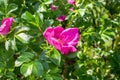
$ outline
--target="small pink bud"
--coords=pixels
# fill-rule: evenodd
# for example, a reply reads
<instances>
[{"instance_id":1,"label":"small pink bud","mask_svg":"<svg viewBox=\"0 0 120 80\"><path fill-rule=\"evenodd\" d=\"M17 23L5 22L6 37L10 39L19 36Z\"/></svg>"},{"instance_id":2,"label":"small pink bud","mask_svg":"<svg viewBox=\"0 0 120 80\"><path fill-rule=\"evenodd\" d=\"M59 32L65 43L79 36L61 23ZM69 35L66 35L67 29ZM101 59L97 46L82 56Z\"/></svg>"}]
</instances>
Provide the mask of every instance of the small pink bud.
<instances>
[{"instance_id":1,"label":"small pink bud","mask_svg":"<svg viewBox=\"0 0 120 80\"><path fill-rule=\"evenodd\" d=\"M76 5L75 4L75 0L67 0L68 4Z\"/></svg>"},{"instance_id":2,"label":"small pink bud","mask_svg":"<svg viewBox=\"0 0 120 80\"><path fill-rule=\"evenodd\" d=\"M62 15L58 17L55 19L61 22L63 22L65 20L66 16L64 15Z\"/></svg>"},{"instance_id":3,"label":"small pink bud","mask_svg":"<svg viewBox=\"0 0 120 80\"><path fill-rule=\"evenodd\" d=\"M71 11L74 11L74 8L73 7L68 9Z\"/></svg>"},{"instance_id":4,"label":"small pink bud","mask_svg":"<svg viewBox=\"0 0 120 80\"><path fill-rule=\"evenodd\" d=\"M50 7L51 11L52 9L53 11L58 9L58 6L52 5L51 3Z\"/></svg>"},{"instance_id":5,"label":"small pink bud","mask_svg":"<svg viewBox=\"0 0 120 80\"><path fill-rule=\"evenodd\" d=\"M12 16L11 18L4 18L2 21L2 25L0 27L0 34L4 35L8 34L9 30L10 32L10 27L13 21L13 20Z\"/></svg>"}]
</instances>

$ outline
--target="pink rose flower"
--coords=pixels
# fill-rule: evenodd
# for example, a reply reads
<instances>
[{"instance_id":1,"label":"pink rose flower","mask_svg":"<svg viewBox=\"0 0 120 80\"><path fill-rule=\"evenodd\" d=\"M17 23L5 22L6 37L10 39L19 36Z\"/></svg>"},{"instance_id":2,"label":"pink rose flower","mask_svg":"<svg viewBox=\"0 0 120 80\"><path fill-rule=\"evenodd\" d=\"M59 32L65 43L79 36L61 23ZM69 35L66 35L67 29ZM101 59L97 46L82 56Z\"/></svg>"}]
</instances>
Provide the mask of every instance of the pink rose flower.
<instances>
[{"instance_id":1,"label":"pink rose flower","mask_svg":"<svg viewBox=\"0 0 120 80\"><path fill-rule=\"evenodd\" d=\"M64 15L62 15L58 17L55 19L61 22L63 22L65 20L66 16Z\"/></svg>"},{"instance_id":2,"label":"pink rose flower","mask_svg":"<svg viewBox=\"0 0 120 80\"><path fill-rule=\"evenodd\" d=\"M53 11L58 9L58 6L52 5L51 3L50 7L51 11L52 9Z\"/></svg>"},{"instance_id":3,"label":"pink rose flower","mask_svg":"<svg viewBox=\"0 0 120 80\"><path fill-rule=\"evenodd\" d=\"M80 37L78 28L71 28L65 29L60 26L58 26L54 28L50 26L51 27L49 27L44 31L43 35L44 37L50 45L52 45L63 54L69 54L71 52L76 52L77 50L75 47L78 43Z\"/></svg>"},{"instance_id":4,"label":"pink rose flower","mask_svg":"<svg viewBox=\"0 0 120 80\"><path fill-rule=\"evenodd\" d=\"M6 18L2 20L2 24L0 28L0 34L4 35L8 34L9 30L10 32L10 27L13 21L13 18Z\"/></svg>"},{"instance_id":5,"label":"pink rose flower","mask_svg":"<svg viewBox=\"0 0 120 80\"><path fill-rule=\"evenodd\" d=\"M76 5L75 4L75 0L67 0L68 4Z\"/></svg>"}]
</instances>

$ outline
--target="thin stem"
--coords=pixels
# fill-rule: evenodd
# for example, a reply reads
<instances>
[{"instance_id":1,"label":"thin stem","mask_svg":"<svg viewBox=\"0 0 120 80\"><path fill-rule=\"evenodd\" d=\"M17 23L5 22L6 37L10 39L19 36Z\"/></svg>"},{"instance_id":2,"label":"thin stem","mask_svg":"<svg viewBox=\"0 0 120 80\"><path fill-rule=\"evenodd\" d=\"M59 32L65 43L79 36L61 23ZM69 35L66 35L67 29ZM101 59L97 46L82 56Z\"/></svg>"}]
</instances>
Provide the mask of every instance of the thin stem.
<instances>
[{"instance_id":1,"label":"thin stem","mask_svg":"<svg viewBox=\"0 0 120 80\"><path fill-rule=\"evenodd\" d=\"M64 69L62 75L63 80L66 80L66 76L68 69L67 70L68 66L68 61L67 57L65 58Z\"/></svg>"}]
</instances>

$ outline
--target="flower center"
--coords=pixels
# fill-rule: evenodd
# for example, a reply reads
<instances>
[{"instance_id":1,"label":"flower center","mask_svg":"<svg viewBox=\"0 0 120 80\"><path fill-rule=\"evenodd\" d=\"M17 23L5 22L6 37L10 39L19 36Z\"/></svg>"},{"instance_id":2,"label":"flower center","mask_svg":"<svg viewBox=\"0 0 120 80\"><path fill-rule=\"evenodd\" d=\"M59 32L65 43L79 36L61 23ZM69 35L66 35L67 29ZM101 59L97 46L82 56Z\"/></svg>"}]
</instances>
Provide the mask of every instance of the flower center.
<instances>
[{"instance_id":1,"label":"flower center","mask_svg":"<svg viewBox=\"0 0 120 80\"><path fill-rule=\"evenodd\" d=\"M59 38L58 41L61 45L65 45L64 44Z\"/></svg>"}]
</instances>

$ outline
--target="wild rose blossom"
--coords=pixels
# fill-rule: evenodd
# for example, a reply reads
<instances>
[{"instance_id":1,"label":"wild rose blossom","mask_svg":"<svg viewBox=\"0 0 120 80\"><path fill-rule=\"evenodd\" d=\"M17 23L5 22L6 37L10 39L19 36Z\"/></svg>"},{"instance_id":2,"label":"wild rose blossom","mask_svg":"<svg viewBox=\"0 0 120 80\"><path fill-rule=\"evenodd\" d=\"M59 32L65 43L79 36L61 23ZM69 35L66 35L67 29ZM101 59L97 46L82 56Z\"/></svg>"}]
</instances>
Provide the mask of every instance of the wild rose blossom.
<instances>
[{"instance_id":1,"label":"wild rose blossom","mask_svg":"<svg viewBox=\"0 0 120 80\"><path fill-rule=\"evenodd\" d=\"M43 35L44 37L50 45L52 45L58 50L62 53L60 54L69 54L71 52L76 52L77 50L75 47L78 43L80 37L78 28L71 28L65 29L60 26L58 26L54 28L50 26L44 31Z\"/></svg>"},{"instance_id":2,"label":"wild rose blossom","mask_svg":"<svg viewBox=\"0 0 120 80\"><path fill-rule=\"evenodd\" d=\"M65 20L66 16L64 15L61 15L55 19L61 22L63 22Z\"/></svg>"},{"instance_id":3,"label":"wild rose blossom","mask_svg":"<svg viewBox=\"0 0 120 80\"><path fill-rule=\"evenodd\" d=\"M68 4L76 5L75 4L75 0L67 0Z\"/></svg>"},{"instance_id":4,"label":"wild rose blossom","mask_svg":"<svg viewBox=\"0 0 120 80\"><path fill-rule=\"evenodd\" d=\"M8 34L9 30L10 32L10 27L13 21L13 20L12 16L11 18L5 18L2 20L2 24L0 28L0 34L4 35Z\"/></svg>"},{"instance_id":5,"label":"wild rose blossom","mask_svg":"<svg viewBox=\"0 0 120 80\"><path fill-rule=\"evenodd\" d=\"M58 6L52 5L51 3L50 7L51 11L52 9L53 11L58 9Z\"/></svg>"}]
</instances>

